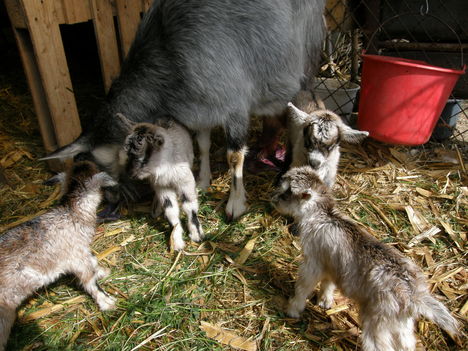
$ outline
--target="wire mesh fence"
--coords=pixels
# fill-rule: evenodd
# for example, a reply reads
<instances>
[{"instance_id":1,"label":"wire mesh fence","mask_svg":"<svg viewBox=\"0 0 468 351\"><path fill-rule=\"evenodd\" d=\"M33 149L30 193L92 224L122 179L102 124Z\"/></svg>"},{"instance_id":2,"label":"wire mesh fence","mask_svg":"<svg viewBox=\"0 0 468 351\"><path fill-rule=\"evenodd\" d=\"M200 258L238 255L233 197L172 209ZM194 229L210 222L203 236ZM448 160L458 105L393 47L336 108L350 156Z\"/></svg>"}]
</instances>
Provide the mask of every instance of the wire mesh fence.
<instances>
[{"instance_id":1,"label":"wire mesh fence","mask_svg":"<svg viewBox=\"0 0 468 351\"><path fill-rule=\"evenodd\" d=\"M434 66L456 70L461 70L468 61L468 21L465 16L468 11L468 2L455 0L327 0L325 15L328 33L324 46L321 66L316 84L318 95L324 99L327 107L334 110L344 116L351 116L351 110L356 113L359 99L358 86L361 81L362 57L363 49L369 54L389 56L413 60L424 61ZM446 122L439 120L442 126L436 127L436 131L442 128L435 140L442 140L449 136L467 138L468 134L467 127L452 133L456 119L467 124L468 119L468 75L461 76L451 94L444 112Z\"/></svg>"}]
</instances>

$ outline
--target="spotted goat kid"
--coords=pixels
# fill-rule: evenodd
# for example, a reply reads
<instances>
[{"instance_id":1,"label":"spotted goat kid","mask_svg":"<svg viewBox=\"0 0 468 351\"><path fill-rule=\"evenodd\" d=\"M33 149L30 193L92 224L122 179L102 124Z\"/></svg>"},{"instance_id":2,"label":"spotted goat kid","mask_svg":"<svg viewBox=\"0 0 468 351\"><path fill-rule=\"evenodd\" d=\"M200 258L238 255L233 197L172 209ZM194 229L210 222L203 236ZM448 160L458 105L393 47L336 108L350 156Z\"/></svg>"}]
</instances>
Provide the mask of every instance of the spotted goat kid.
<instances>
[{"instance_id":1,"label":"spotted goat kid","mask_svg":"<svg viewBox=\"0 0 468 351\"><path fill-rule=\"evenodd\" d=\"M195 180L192 171L193 160L194 156L191 138L186 128L174 121L169 120L164 122L160 121L156 124L142 123L134 125L125 142L124 149L127 154L127 171L131 177L142 180L148 179L155 192L153 203L152 215L157 218L163 210L166 217L173 228L171 236L171 241L174 249L178 251L183 250L185 243L182 236L183 231L179 216L178 197L182 204L182 208L187 216L187 223L191 240L198 242L204 238L204 234L198 218L198 203Z\"/></svg>"},{"instance_id":2,"label":"spotted goat kid","mask_svg":"<svg viewBox=\"0 0 468 351\"><path fill-rule=\"evenodd\" d=\"M87 162L74 164L69 174L62 173L55 178L62 181L62 197L59 205L46 213L9 230L0 236L0 350L4 350L12 326L16 316L16 308L34 291L51 283L63 274L74 274L87 292L91 295L103 311L113 309L115 305L114 298L106 294L98 285L97 280L107 276L108 270L99 266L96 257L91 253L90 245L95 234L96 220L96 211L102 197L102 187L113 186L117 183L105 172L99 172L94 164Z\"/></svg>"},{"instance_id":3,"label":"spotted goat kid","mask_svg":"<svg viewBox=\"0 0 468 351\"><path fill-rule=\"evenodd\" d=\"M302 90L294 97L294 103L288 103L288 123L289 143L286 164L286 170L290 167L297 167L308 165L312 167L317 173L323 182L330 188L334 185L337 172L340 155L339 147L342 140L350 143L357 144L361 142L368 136L368 132L355 130L343 123L340 117L333 112L325 109L323 102L315 98L311 92Z\"/></svg>"},{"instance_id":4,"label":"spotted goat kid","mask_svg":"<svg viewBox=\"0 0 468 351\"><path fill-rule=\"evenodd\" d=\"M291 169L282 178L279 188L273 196L272 201L279 213L293 216L299 228L304 260L299 269L298 279L295 285L295 296L289 299L287 314L297 319L304 308L308 297L314 290L317 284L321 280L321 288L317 303L324 308L330 308L333 302L333 292L336 284L345 295L356 301L359 307L362 326L363 351L415 351L414 320L420 317L424 317L434 322L453 336L458 335L458 324L443 304L430 295L423 273L412 261L393 248L380 242L361 227L339 213L327 187L309 166Z\"/></svg>"}]
</instances>

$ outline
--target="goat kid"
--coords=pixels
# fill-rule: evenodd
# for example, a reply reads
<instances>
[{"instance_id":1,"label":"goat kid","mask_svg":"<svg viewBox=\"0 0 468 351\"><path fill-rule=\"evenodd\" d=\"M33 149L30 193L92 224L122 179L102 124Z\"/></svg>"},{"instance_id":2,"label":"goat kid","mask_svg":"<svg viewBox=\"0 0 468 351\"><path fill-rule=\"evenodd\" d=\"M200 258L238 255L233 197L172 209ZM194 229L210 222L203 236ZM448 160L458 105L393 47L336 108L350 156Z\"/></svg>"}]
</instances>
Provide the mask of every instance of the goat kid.
<instances>
[{"instance_id":1,"label":"goat kid","mask_svg":"<svg viewBox=\"0 0 468 351\"><path fill-rule=\"evenodd\" d=\"M290 169L282 178L279 188L273 196L272 201L279 213L293 216L299 228L304 260L300 266L298 279L295 285L295 296L289 299L287 314L296 319L304 309L307 299L321 280L321 288L317 303L324 308L330 308L333 302L333 292L336 284L345 295L356 301L359 307L362 324L363 351L415 351L416 340L413 332L415 319L422 316L434 322L453 336L458 335L458 324L443 304L430 295L422 272L414 263L395 249L380 242L363 229L337 211L327 186L320 180L320 176L308 166Z\"/></svg>"},{"instance_id":2,"label":"goat kid","mask_svg":"<svg viewBox=\"0 0 468 351\"><path fill-rule=\"evenodd\" d=\"M104 292L96 281L108 275L108 269L99 266L96 257L91 253L90 245L95 234L96 218L96 211L102 197L102 188L117 184L110 176L103 172L99 172L94 164L87 162L74 164L70 173L54 177L62 181L62 197L59 205L46 213L9 230L0 236L0 350L4 349L12 326L16 316L16 308L30 295L36 290L53 282L62 274L72 273L77 277L84 288L93 298L103 311L114 309L115 299Z\"/></svg>"},{"instance_id":3,"label":"goat kid","mask_svg":"<svg viewBox=\"0 0 468 351\"><path fill-rule=\"evenodd\" d=\"M172 120L165 123L153 124L143 123L135 125L125 141L124 149L127 154L127 170L130 176L142 180L148 179L156 193L153 202L152 216L157 217L163 210L166 217L173 228L171 236L171 241L175 251L183 250L185 244L182 236L183 231L179 216L178 196L181 201L183 209L187 216L187 223L191 240L198 242L204 238L204 234L198 218L198 204L195 180L192 171L193 160L194 156L191 137L185 128Z\"/></svg>"},{"instance_id":4,"label":"goat kid","mask_svg":"<svg viewBox=\"0 0 468 351\"><path fill-rule=\"evenodd\" d=\"M342 140L350 143L357 144L361 142L368 136L368 132L355 130L344 124L340 117L333 112L325 109L322 101L315 99L312 93L308 91L300 91L296 96L294 100L296 106L292 103L288 103L288 126L289 138L288 155L285 166L288 168L308 165L312 167L317 173L322 181L330 188L334 185L336 177L340 155L340 151L339 147Z\"/></svg>"}]
</instances>

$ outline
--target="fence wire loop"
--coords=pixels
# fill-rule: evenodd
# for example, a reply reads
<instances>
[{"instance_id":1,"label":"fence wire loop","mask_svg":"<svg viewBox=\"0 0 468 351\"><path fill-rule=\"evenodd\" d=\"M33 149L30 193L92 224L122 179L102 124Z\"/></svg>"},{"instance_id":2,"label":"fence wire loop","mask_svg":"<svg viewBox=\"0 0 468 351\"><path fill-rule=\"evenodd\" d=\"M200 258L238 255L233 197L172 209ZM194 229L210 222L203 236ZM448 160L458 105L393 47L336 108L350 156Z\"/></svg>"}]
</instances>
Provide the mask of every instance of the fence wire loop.
<instances>
[{"instance_id":1,"label":"fence wire loop","mask_svg":"<svg viewBox=\"0 0 468 351\"><path fill-rule=\"evenodd\" d=\"M401 17L406 16L417 16L421 15L427 18L431 18L436 20L450 30L451 33L453 33L460 47L461 65L461 70L465 70L466 65L464 63L464 57L463 46L460 37L457 33L448 23L437 16L430 14L426 10L426 14L422 14L417 12L407 12L395 15L387 19L381 23L377 29L373 32L368 41L365 51L367 51L373 41L375 36L383 29L385 25Z\"/></svg>"},{"instance_id":2,"label":"fence wire loop","mask_svg":"<svg viewBox=\"0 0 468 351\"><path fill-rule=\"evenodd\" d=\"M423 4L422 6L421 4L420 10L420 14L423 16L428 14L429 12L429 0L424 1L426 2L425 9Z\"/></svg>"}]
</instances>

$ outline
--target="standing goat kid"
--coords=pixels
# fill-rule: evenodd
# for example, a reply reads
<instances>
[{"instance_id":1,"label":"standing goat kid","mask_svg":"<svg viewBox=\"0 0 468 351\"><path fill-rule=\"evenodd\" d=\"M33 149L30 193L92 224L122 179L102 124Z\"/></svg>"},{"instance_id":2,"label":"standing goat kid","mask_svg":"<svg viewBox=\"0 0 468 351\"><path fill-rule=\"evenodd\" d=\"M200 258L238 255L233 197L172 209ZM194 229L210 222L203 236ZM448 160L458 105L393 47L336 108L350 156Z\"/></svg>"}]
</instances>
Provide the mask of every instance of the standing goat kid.
<instances>
[{"instance_id":1,"label":"standing goat kid","mask_svg":"<svg viewBox=\"0 0 468 351\"><path fill-rule=\"evenodd\" d=\"M295 296L290 298L287 310L288 315L295 318L304 310L307 298L314 290L318 282L321 281L321 289L318 300L319 305L324 308L330 308L333 302L333 292L336 284L345 295L356 301L359 306L362 327L363 351L415 351L414 320L422 316L434 322L453 336L458 334L458 324L443 304L430 295L422 272L411 260L405 257L397 250L380 242L355 223L343 216L335 209L333 200L327 187L310 167L306 166L289 170L283 177L279 187L272 199L274 205L280 213L293 216L299 228L304 260L299 269L299 276L295 286Z\"/></svg>"},{"instance_id":2,"label":"standing goat kid","mask_svg":"<svg viewBox=\"0 0 468 351\"><path fill-rule=\"evenodd\" d=\"M9 230L0 236L0 351L5 348L9 333L16 316L16 308L34 291L55 281L60 275L70 273L76 275L86 291L91 295L103 311L113 309L115 302L114 298L106 294L98 285L97 280L107 276L108 270L99 266L96 257L91 253L90 245L95 234L96 218L96 211L102 197L102 188L117 184L110 176L103 172L99 172L94 164L87 162L74 164L72 171L68 175L60 174L57 178L64 182L62 189L63 196L60 205L46 213Z\"/></svg>"},{"instance_id":3,"label":"standing goat kid","mask_svg":"<svg viewBox=\"0 0 468 351\"><path fill-rule=\"evenodd\" d=\"M183 231L179 217L178 196L182 203L182 207L187 216L187 223L191 240L198 242L204 238L204 234L198 218L198 204L195 180L192 171L193 160L194 156L191 137L184 127L173 121L160 122L158 125L143 123L135 125L125 141L124 149L127 154L127 171L130 176L141 180L149 179L155 192L153 203L152 215L157 218L163 209L165 215L173 228L171 239L174 249L178 251L183 249L185 245L182 235Z\"/></svg>"},{"instance_id":4,"label":"standing goat kid","mask_svg":"<svg viewBox=\"0 0 468 351\"><path fill-rule=\"evenodd\" d=\"M297 107L291 103L288 104L288 121L289 141L288 154L286 162L286 170L290 167L298 167L306 165L310 165L317 173L322 181L330 188L334 185L340 156L339 145L342 140L350 143L357 144L368 136L368 132L355 130L344 124L340 117L331 111L325 109L322 101L316 100L311 92L307 91L300 91L296 96L294 101Z\"/></svg>"}]
</instances>

